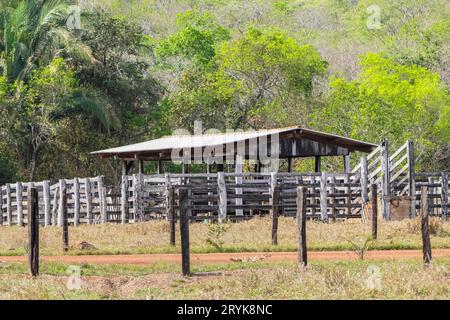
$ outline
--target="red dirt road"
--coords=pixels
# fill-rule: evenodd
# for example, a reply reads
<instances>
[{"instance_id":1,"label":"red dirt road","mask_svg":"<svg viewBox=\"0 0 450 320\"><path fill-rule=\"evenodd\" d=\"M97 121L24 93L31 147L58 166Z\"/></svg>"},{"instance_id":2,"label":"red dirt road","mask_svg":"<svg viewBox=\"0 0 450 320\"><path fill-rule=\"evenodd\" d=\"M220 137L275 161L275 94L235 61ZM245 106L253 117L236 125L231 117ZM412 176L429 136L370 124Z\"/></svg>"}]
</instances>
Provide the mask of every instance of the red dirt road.
<instances>
[{"instance_id":1,"label":"red dirt road","mask_svg":"<svg viewBox=\"0 0 450 320\"><path fill-rule=\"evenodd\" d=\"M181 263L181 254L143 254L141 255L96 255L74 256L42 256L41 261L79 264L83 263L96 264L128 264L145 265L160 262L166 262ZM224 263L236 261L295 261L297 258L297 252L257 252L253 253L223 253L201 254L191 254L191 263L205 264ZM422 258L422 250L375 250L366 252L365 259L399 259ZM308 259L313 260L350 260L359 258L354 252L348 251L334 251L318 252L310 251L308 254ZM0 262L27 262L27 256L0 256ZM433 257L450 257L450 249L433 249Z\"/></svg>"}]
</instances>

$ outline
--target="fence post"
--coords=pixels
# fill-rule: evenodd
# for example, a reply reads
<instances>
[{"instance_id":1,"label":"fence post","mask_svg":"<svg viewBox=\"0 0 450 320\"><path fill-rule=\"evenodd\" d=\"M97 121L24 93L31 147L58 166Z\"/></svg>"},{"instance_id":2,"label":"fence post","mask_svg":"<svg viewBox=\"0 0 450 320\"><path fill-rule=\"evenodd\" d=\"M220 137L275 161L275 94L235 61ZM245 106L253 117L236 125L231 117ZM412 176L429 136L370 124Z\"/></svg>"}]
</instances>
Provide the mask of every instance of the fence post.
<instances>
[{"instance_id":1,"label":"fence post","mask_svg":"<svg viewBox=\"0 0 450 320\"><path fill-rule=\"evenodd\" d=\"M3 224L3 219L4 221L3 216L3 188L4 187L0 186L0 226L4 225Z\"/></svg>"},{"instance_id":2,"label":"fence post","mask_svg":"<svg viewBox=\"0 0 450 320\"><path fill-rule=\"evenodd\" d=\"M121 188L121 223L123 224L127 223L128 213L128 175L122 175Z\"/></svg>"},{"instance_id":3,"label":"fence post","mask_svg":"<svg viewBox=\"0 0 450 320\"><path fill-rule=\"evenodd\" d=\"M133 177L133 196L134 218L135 222L144 220L143 219L142 214L142 200L141 196L142 190L141 192L142 186L142 174L134 174Z\"/></svg>"},{"instance_id":4,"label":"fence post","mask_svg":"<svg viewBox=\"0 0 450 320\"><path fill-rule=\"evenodd\" d=\"M218 219L219 223L223 223L221 222L226 219L227 215L227 199L226 184L224 174L224 172L218 172L217 175L218 175L217 179L218 187L218 194L219 198L218 205L219 203Z\"/></svg>"},{"instance_id":5,"label":"fence post","mask_svg":"<svg viewBox=\"0 0 450 320\"><path fill-rule=\"evenodd\" d=\"M54 226L58 225L57 224L57 215L59 206L58 205L58 197L59 191L58 187L55 187L54 190L53 204L52 211L51 224Z\"/></svg>"},{"instance_id":6,"label":"fence post","mask_svg":"<svg viewBox=\"0 0 450 320\"><path fill-rule=\"evenodd\" d=\"M372 237L375 241L377 238L377 228L378 216L377 197L377 185L372 183L371 188L371 195L372 223Z\"/></svg>"},{"instance_id":7,"label":"fence post","mask_svg":"<svg viewBox=\"0 0 450 320\"><path fill-rule=\"evenodd\" d=\"M369 201L368 192L368 167L367 156L362 156L361 159L361 174L360 178L361 188L361 195L363 204L368 202Z\"/></svg>"},{"instance_id":8,"label":"fence post","mask_svg":"<svg viewBox=\"0 0 450 320\"><path fill-rule=\"evenodd\" d=\"M272 193L271 197L272 207L272 245L278 245L278 239L277 235L278 231L278 223L280 199L280 186L278 185L274 185L272 189Z\"/></svg>"},{"instance_id":9,"label":"fence post","mask_svg":"<svg viewBox=\"0 0 450 320\"><path fill-rule=\"evenodd\" d=\"M80 191L79 178L74 178L74 226L78 226L80 222Z\"/></svg>"},{"instance_id":10,"label":"fence post","mask_svg":"<svg viewBox=\"0 0 450 320\"><path fill-rule=\"evenodd\" d=\"M51 222L50 220L51 216L51 212L50 187L50 182L47 180L43 182L43 191L44 211L44 226L47 227L49 226Z\"/></svg>"},{"instance_id":11,"label":"fence post","mask_svg":"<svg viewBox=\"0 0 450 320\"><path fill-rule=\"evenodd\" d=\"M6 221L8 226L11 226L12 224L12 212L11 193L11 188L10 184L6 184L6 200L7 212Z\"/></svg>"},{"instance_id":12,"label":"fence post","mask_svg":"<svg viewBox=\"0 0 450 320\"><path fill-rule=\"evenodd\" d=\"M60 191L61 198L60 199L61 207L59 208L62 208L61 213L62 222L63 238L63 251L66 252L68 251L69 245L68 223L68 219L67 200L67 192L66 185L64 184Z\"/></svg>"},{"instance_id":13,"label":"fence post","mask_svg":"<svg viewBox=\"0 0 450 320\"><path fill-rule=\"evenodd\" d=\"M242 171L243 173L243 156L238 154L237 156L236 154L235 171L236 175L240 175L235 177L235 183L240 186L243 182ZM235 205L240 207L243 203L243 198L238 198L236 197L235 201ZM243 188L236 188L235 191L235 195L238 196L242 196L243 192ZM238 207L235 211L236 216L242 216L243 214L243 209L238 209Z\"/></svg>"},{"instance_id":14,"label":"fence post","mask_svg":"<svg viewBox=\"0 0 450 320\"><path fill-rule=\"evenodd\" d=\"M106 198L106 190L104 180L105 180L104 176L99 176L98 179L98 191L99 195L100 215L100 219L102 224L105 224L107 221L107 217Z\"/></svg>"},{"instance_id":15,"label":"fence post","mask_svg":"<svg viewBox=\"0 0 450 320\"><path fill-rule=\"evenodd\" d=\"M63 225L63 221L64 207L68 206L67 205L67 200L64 204L63 200L63 196L65 196L66 192L66 184L65 179L60 179L59 182L59 197L60 201L59 201L58 220L58 227L62 227Z\"/></svg>"},{"instance_id":16,"label":"fence post","mask_svg":"<svg viewBox=\"0 0 450 320\"><path fill-rule=\"evenodd\" d=\"M92 202L91 185L90 178L86 178L85 181L85 189L86 203L86 207L87 213L86 211L87 220L87 224L92 224L93 222Z\"/></svg>"},{"instance_id":17,"label":"fence post","mask_svg":"<svg viewBox=\"0 0 450 320\"><path fill-rule=\"evenodd\" d=\"M441 204L443 215L447 220L448 216L448 172L442 172L441 179Z\"/></svg>"},{"instance_id":18,"label":"fence post","mask_svg":"<svg viewBox=\"0 0 450 320\"><path fill-rule=\"evenodd\" d=\"M306 211L307 189L305 186L297 187L297 217L298 239L298 261L302 267L307 267L307 258L306 235Z\"/></svg>"},{"instance_id":19,"label":"fence post","mask_svg":"<svg viewBox=\"0 0 450 320\"><path fill-rule=\"evenodd\" d=\"M327 173L323 172L322 172L320 180L320 200L321 214L321 218L323 222L328 222L328 215L327 210L328 212L327 197L327 177L328 177Z\"/></svg>"},{"instance_id":20,"label":"fence post","mask_svg":"<svg viewBox=\"0 0 450 320\"><path fill-rule=\"evenodd\" d=\"M388 140L383 139L381 143L382 150L381 153L381 159L382 177L381 181L382 191L382 213L383 219L389 219L390 215L390 198L389 200L390 192L390 170L389 165L390 159L389 161L388 144Z\"/></svg>"},{"instance_id":21,"label":"fence post","mask_svg":"<svg viewBox=\"0 0 450 320\"><path fill-rule=\"evenodd\" d=\"M23 226L23 187L21 182L17 182L16 185L16 192L17 212L17 223L19 226Z\"/></svg>"},{"instance_id":22,"label":"fence post","mask_svg":"<svg viewBox=\"0 0 450 320\"><path fill-rule=\"evenodd\" d=\"M409 190L409 194L411 198L411 202L410 213L411 218L415 218L416 216L416 192L415 177L415 173L414 160L415 162L414 153L414 145L412 140L408 140L407 147L407 158L408 172Z\"/></svg>"},{"instance_id":23,"label":"fence post","mask_svg":"<svg viewBox=\"0 0 450 320\"><path fill-rule=\"evenodd\" d=\"M170 185L169 185L167 189L167 214L169 223L170 235L170 245L175 246L176 242L175 234L176 232L175 228L176 224L175 216L174 203L174 187Z\"/></svg>"},{"instance_id":24,"label":"fence post","mask_svg":"<svg viewBox=\"0 0 450 320\"><path fill-rule=\"evenodd\" d=\"M424 267L428 267L431 262L432 258L431 246L429 232L429 216L428 193L428 189L426 186L422 186L421 191L421 211L420 209L421 216L421 230L422 234L423 252L423 257Z\"/></svg>"},{"instance_id":25,"label":"fence post","mask_svg":"<svg viewBox=\"0 0 450 320\"><path fill-rule=\"evenodd\" d=\"M38 193L36 187L29 187L27 196L28 202L28 224L29 246L28 258L29 264L29 269L31 276L35 277L39 275L39 216L38 197Z\"/></svg>"},{"instance_id":26,"label":"fence post","mask_svg":"<svg viewBox=\"0 0 450 320\"><path fill-rule=\"evenodd\" d=\"M190 205L188 195L188 188L179 188L179 197L180 207L179 211L180 219L181 248L182 254L182 273L184 277L190 275L190 264L189 231L189 227Z\"/></svg>"}]
</instances>

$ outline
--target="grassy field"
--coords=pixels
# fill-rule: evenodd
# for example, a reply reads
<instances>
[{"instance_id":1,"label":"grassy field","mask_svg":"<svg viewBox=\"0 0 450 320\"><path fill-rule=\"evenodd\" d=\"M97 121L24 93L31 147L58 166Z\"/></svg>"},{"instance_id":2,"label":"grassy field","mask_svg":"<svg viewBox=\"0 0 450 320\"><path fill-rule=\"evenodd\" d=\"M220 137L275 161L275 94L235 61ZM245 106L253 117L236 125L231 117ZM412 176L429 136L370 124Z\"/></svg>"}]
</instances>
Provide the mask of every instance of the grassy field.
<instances>
[{"instance_id":1,"label":"grassy field","mask_svg":"<svg viewBox=\"0 0 450 320\"><path fill-rule=\"evenodd\" d=\"M450 299L450 258L434 259L431 267L424 270L420 260L377 261L313 261L305 271L293 263L240 262L216 265L194 265L192 270L196 273L192 277L182 278L179 265L157 263L150 266L98 265L81 264L81 289L70 291L67 287L67 265L51 263L43 263L40 278L33 279L28 276L25 264L10 264L0 263L0 299ZM372 274L371 270L379 270L379 286L369 287L368 282Z\"/></svg>"},{"instance_id":2,"label":"grassy field","mask_svg":"<svg viewBox=\"0 0 450 320\"><path fill-rule=\"evenodd\" d=\"M172 248L169 244L168 223L164 221L154 221L145 223L122 225L87 225L69 228L69 236L72 247L68 254L128 254L151 253L169 253L180 252L179 235L179 228L177 224L177 246ZM295 251L297 247L296 240L296 221L290 218L280 218L279 225L278 246L271 246L271 220L267 218L256 219L239 223L230 223L221 225L197 223L190 226L190 233L191 253L226 252L277 251ZM359 246L370 236L370 225L363 224L356 220L332 222L326 224L319 222L307 222L307 242L310 250L348 250L354 248L353 244ZM369 249L421 249L420 223L416 221L386 222L380 222L378 240L371 242ZM13 227L0 227L0 255L24 255L27 250L27 228ZM62 254L62 229L56 227L40 228L41 255L55 255ZM432 230L431 241L433 248L450 248L450 222L435 219L431 221ZM80 250L78 243L85 241L95 247L95 249Z\"/></svg>"}]
</instances>

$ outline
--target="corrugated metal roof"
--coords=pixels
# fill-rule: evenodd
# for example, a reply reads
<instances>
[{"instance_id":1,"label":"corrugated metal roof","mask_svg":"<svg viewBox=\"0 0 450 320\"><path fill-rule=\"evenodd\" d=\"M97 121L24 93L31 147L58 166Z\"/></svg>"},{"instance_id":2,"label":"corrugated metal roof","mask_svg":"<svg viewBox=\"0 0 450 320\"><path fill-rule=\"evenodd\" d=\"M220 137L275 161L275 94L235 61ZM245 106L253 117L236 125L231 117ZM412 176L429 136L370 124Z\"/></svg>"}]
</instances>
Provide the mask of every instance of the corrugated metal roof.
<instances>
[{"instance_id":1,"label":"corrugated metal roof","mask_svg":"<svg viewBox=\"0 0 450 320\"><path fill-rule=\"evenodd\" d=\"M377 145L357 140L304 128L299 126L284 128L253 131L220 133L196 135L173 135L139 143L108 149L92 152L91 154L110 156L124 154L138 154L144 152L156 152L166 150L184 148L189 148L212 147L261 137L292 132L298 132L312 137L316 136L320 138L326 138L333 139L337 145L344 145L356 147L367 148L377 147Z\"/></svg>"}]
</instances>

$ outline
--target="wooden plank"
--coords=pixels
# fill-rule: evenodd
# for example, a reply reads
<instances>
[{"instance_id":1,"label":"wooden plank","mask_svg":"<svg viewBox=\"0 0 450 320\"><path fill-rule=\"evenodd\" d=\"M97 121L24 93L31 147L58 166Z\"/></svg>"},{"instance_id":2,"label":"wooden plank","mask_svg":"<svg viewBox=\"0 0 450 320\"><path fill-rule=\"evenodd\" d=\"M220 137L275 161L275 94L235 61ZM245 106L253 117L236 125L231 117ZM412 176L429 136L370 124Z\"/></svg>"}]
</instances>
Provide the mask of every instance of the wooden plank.
<instances>
[{"instance_id":1,"label":"wooden plank","mask_svg":"<svg viewBox=\"0 0 450 320\"><path fill-rule=\"evenodd\" d=\"M57 220L58 206L59 208L58 202L59 188L59 184L53 189L54 195L53 200L52 213L51 222L53 226L56 226L57 224Z\"/></svg>"},{"instance_id":2,"label":"wooden plank","mask_svg":"<svg viewBox=\"0 0 450 320\"><path fill-rule=\"evenodd\" d=\"M176 222L174 206L174 200L175 196L174 187L170 185L169 184L167 191L167 214L169 223L170 241L170 245L175 246L176 244L176 240L175 235L176 237L176 232L175 228L176 226Z\"/></svg>"},{"instance_id":3,"label":"wooden plank","mask_svg":"<svg viewBox=\"0 0 450 320\"><path fill-rule=\"evenodd\" d=\"M50 183L47 179L46 181L43 181L43 192L44 212L44 226L46 227L50 225L51 221L51 206L50 187Z\"/></svg>"},{"instance_id":4,"label":"wooden plank","mask_svg":"<svg viewBox=\"0 0 450 320\"><path fill-rule=\"evenodd\" d=\"M421 211L420 209L421 217L421 230L422 234L423 252L423 258L424 266L427 267L430 265L432 258L431 246L429 232L429 218L428 195L428 187L424 186L421 189Z\"/></svg>"},{"instance_id":5,"label":"wooden plank","mask_svg":"<svg viewBox=\"0 0 450 320\"><path fill-rule=\"evenodd\" d=\"M87 224L92 224L93 222L93 213L92 202L91 183L91 179L89 178L85 178L85 190L86 206L86 210Z\"/></svg>"},{"instance_id":6,"label":"wooden plank","mask_svg":"<svg viewBox=\"0 0 450 320\"><path fill-rule=\"evenodd\" d=\"M80 191L79 178L74 178L74 219L74 226L78 226L80 223Z\"/></svg>"},{"instance_id":7,"label":"wooden plank","mask_svg":"<svg viewBox=\"0 0 450 320\"><path fill-rule=\"evenodd\" d=\"M243 170L243 156L241 155L236 155L235 173L237 174L241 174ZM235 182L237 185L241 185L243 180L242 176L236 176L235 178ZM235 202L236 206L242 205L243 203L241 198L236 198ZM242 188L236 188L235 190L235 194L240 195L244 192L243 191ZM239 216L243 215L243 210L241 209L236 209L235 215Z\"/></svg>"},{"instance_id":8,"label":"wooden plank","mask_svg":"<svg viewBox=\"0 0 450 320\"><path fill-rule=\"evenodd\" d=\"M320 202L321 214L321 218L323 222L328 222L328 214L327 193L327 180L328 176L324 171L321 176L320 183Z\"/></svg>"},{"instance_id":9,"label":"wooden plank","mask_svg":"<svg viewBox=\"0 0 450 320\"><path fill-rule=\"evenodd\" d=\"M29 240L28 257L30 275L34 277L39 276L39 216L38 193L36 187L28 188L27 203L28 201L28 236Z\"/></svg>"},{"instance_id":10,"label":"wooden plank","mask_svg":"<svg viewBox=\"0 0 450 320\"><path fill-rule=\"evenodd\" d=\"M361 188L361 195L363 204L368 202L369 201L368 192L368 168L367 157L362 155L361 160L361 176L360 180Z\"/></svg>"},{"instance_id":11,"label":"wooden plank","mask_svg":"<svg viewBox=\"0 0 450 320\"><path fill-rule=\"evenodd\" d=\"M16 201L17 221L17 225L19 226L23 226L23 187L21 182L17 182L16 185Z\"/></svg>"},{"instance_id":12,"label":"wooden plank","mask_svg":"<svg viewBox=\"0 0 450 320\"><path fill-rule=\"evenodd\" d=\"M190 276L190 260L189 227L189 217L191 216L190 211L190 205L188 195L188 188L180 188L179 190L180 212L179 211L180 221L181 248L182 258L182 272L183 276Z\"/></svg>"},{"instance_id":13,"label":"wooden plank","mask_svg":"<svg viewBox=\"0 0 450 320\"><path fill-rule=\"evenodd\" d=\"M134 218L135 222L139 221L143 221L143 208L142 197L143 179L143 175L141 174L134 174L133 177L133 200Z\"/></svg>"},{"instance_id":14,"label":"wooden plank","mask_svg":"<svg viewBox=\"0 0 450 320\"><path fill-rule=\"evenodd\" d=\"M106 194L105 181L104 176L100 176L98 182L98 192L99 198L100 214L100 218L101 224L106 224L107 220L107 215L106 198Z\"/></svg>"},{"instance_id":15,"label":"wooden plank","mask_svg":"<svg viewBox=\"0 0 450 320\"><path fill-rule=\"evenodd\" d=\"M218 203L219 207L219 221L220 223L224 221L226 219L227 215L227 197L226 184L224 174L223 172L217 172L217 179L218 191L219 199Z\"/></svg>"},{"instance_id":16,"label":"wooden plank","mask_svg":"<svg viewBox=\"0 0 450 320\"><path fill-rule=\"evenodd\" d=\"M297 188L297 220L298 242L298 260L299 264L303 267L307 267L307 257L306 234L306 208L307 190L305 186L301 186Z\"/></svg>"}]
</instances>

